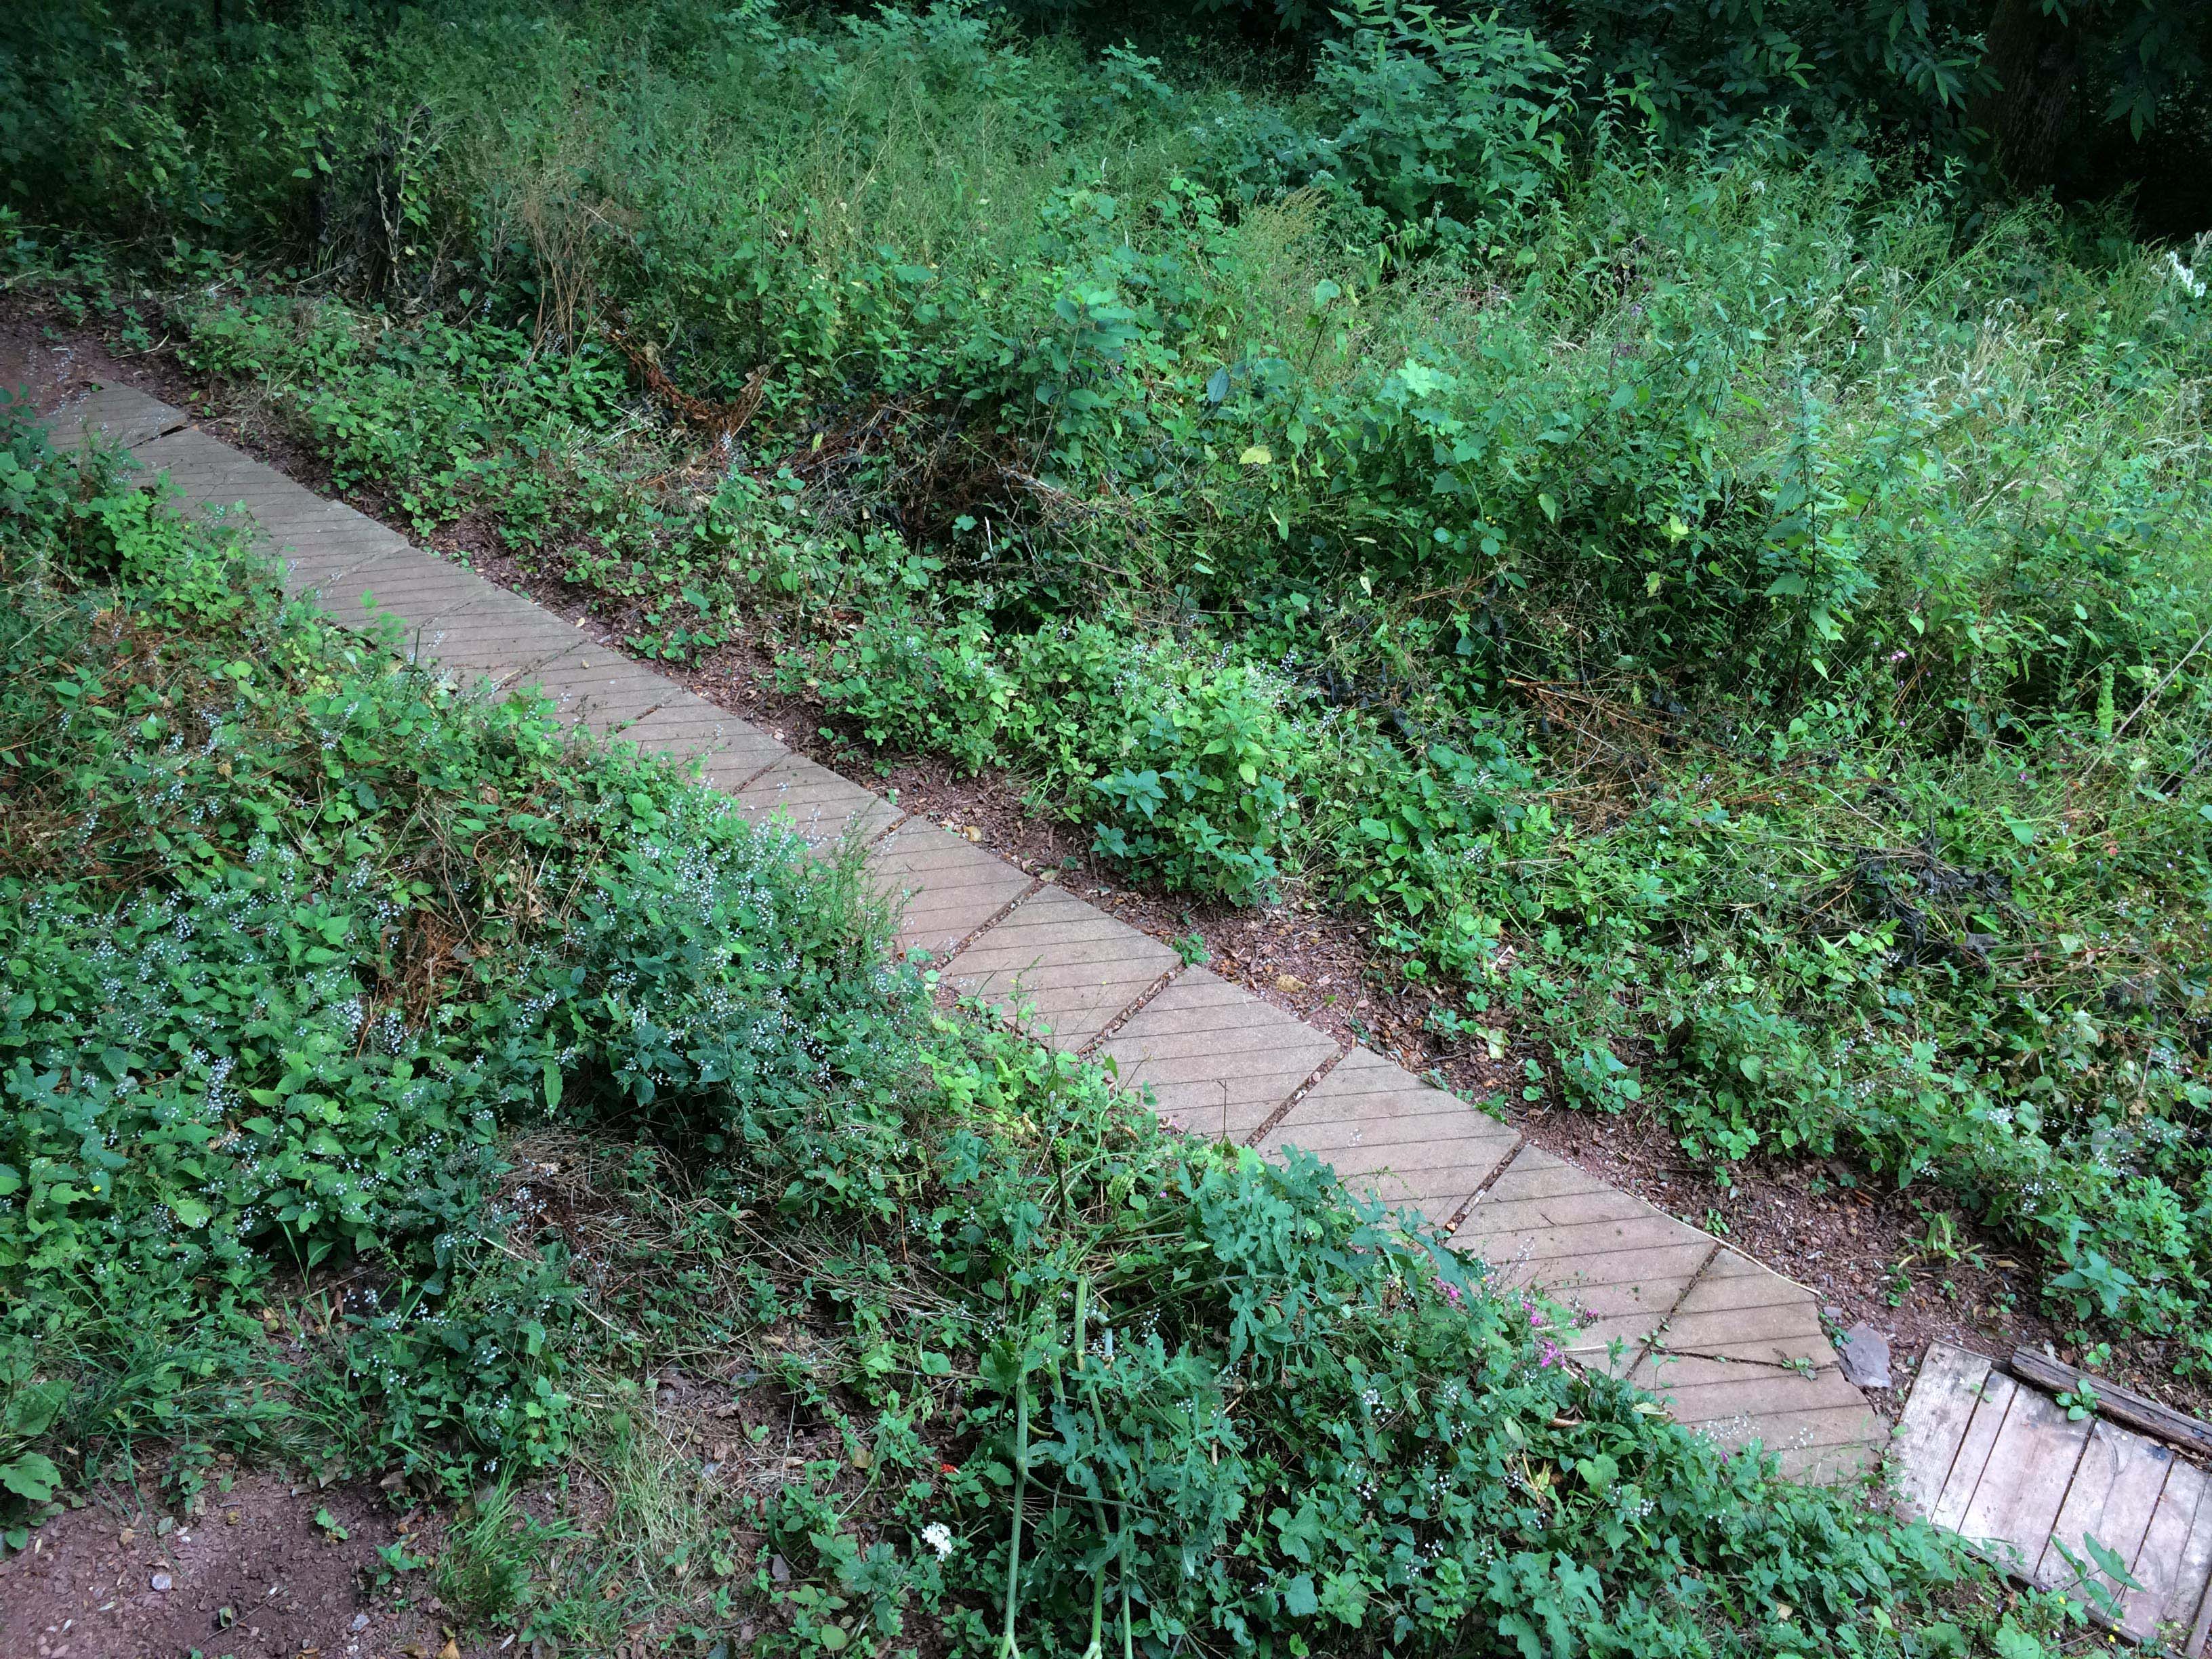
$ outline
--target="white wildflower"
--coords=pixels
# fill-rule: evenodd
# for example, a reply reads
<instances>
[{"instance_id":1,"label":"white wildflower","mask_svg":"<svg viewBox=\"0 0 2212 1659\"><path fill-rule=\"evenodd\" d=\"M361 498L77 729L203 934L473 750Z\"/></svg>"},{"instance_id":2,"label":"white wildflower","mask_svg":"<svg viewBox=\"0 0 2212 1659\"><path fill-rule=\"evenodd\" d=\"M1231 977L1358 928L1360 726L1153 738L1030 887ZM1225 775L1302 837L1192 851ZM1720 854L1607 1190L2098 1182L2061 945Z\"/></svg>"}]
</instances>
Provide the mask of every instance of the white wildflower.
<instances>
[{"instance_id":1,"label":"white wildflower","mask_svg":"<svg viewBox=\"0 0 2212 1659\"><path fill-rule=\"evenodd\" d=\"M2207 292L2207 281L2198 276L2193 264L2185 263L2177 251L2169 250L2166 255L2166 274L2194 297L2204 297ZM2203 244L2200 241L2198 246L2201 250Z\"/></svg>"}]
</instances>

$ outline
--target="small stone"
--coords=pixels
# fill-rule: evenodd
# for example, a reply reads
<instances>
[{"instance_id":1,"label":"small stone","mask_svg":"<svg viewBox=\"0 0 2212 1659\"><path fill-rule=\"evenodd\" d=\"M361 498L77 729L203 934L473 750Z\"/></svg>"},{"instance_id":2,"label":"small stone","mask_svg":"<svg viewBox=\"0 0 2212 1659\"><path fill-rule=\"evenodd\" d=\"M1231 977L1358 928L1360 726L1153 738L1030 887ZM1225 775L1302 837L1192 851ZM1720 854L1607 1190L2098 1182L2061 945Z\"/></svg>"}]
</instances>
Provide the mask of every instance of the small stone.
<instances>
[{"instance_id":1,"label":"small stone","mask_svg":"<svg viewBox=\"0 0 2212 1659\"><path fill-rule=\"evenodd\" d=\"M157 1571L151 1575L149 1584L152 1589L158 1592L166 1592L172 1589L173 1580L170 1573L164 1571Z\"/></svg>"},{"instance_id":2,"label":"small stone","mask_svg":"<svg viewBox=\"0 0 2212 1659\"><path fill-rule=\"evenodd\" d=\"M1828 1304L1822 1306L1820 1310L1821 1320L1831 1326L1842 1326L1845 1316L1844 1310L1838 1305Z\"/></svg>"},{"instance_id":3,"label":"small stone","mask_svg":"<svg viewBox=\"0 0 2212 1659\"><path fill-rule=\"evenodd\" d=\"M1887 1389L1893 1387L1889 1370L1890 1351L1887 1337L1863 1322L1851 1327L1844 1335L1838 1351L1841 1370L1846 1379L1859 1388Z\"/></svg>"},{"instance_id":4,"label":"small stone","mask_svg":"<svg viewBox=\"0 0 2212 1659\"><path fill-rule=\"evenodd\" d=\"M355 1632L359 1632L367 1629L370 1623L369 1616L365 1613L356 1613L351 1623L350 1629Z\"/></svg>"},{"instance_id":5,"label":"small stone","mask_svg":"<svg viewBox=\"0 0 2212 1659\"><path fill-rule=\"evenodd\" d=\"M769 1565L770 1575L773 1581L780 1583L788 1582L790 1576L790 1568L785 1558L777 1553L773 1555Z\"/></svg>"}]
</instances>

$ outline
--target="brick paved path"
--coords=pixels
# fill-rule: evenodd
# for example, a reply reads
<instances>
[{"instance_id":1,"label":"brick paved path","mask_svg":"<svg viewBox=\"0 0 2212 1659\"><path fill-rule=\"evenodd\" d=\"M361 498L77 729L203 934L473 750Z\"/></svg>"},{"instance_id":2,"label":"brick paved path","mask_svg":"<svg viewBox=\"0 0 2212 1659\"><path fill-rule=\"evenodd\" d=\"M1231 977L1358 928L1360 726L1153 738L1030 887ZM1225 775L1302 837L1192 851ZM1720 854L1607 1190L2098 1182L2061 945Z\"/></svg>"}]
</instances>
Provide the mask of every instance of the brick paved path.
<instances>
[{"instance_id":1,"label":"brick paved path","mask_svg":"<svg viewBox=\"0 0 2212 1659\"><path fill-rule=\"evenodd\" d=\"M1691 1226L1521 1140L1518 1133L1361 1047L1345 1051L1334 1039L1180 957L1163 944L787 750L771 737L565 624L551 614L229 447L143 393L105 386L52 417L58 445L98 434L169 479L187 502L246 510L285 559L287 586L354 627L368 621L364 594L404 624L410 654L457 680L544 686L574 724L691 761L749 817L784 816L814 845L852 834L869 844L873 878L905 904L898 945L933 951L950 983L974 991L1049 1043L1116 1060L1124 1083L1152 1088L1162 1116L1188 1132L1279 1152L1296 1145L1330 1163L1349 1184L1416 1209L1503 1277L1585 1310L1590 1322L1568 1340L1579 1359L1616 1366L1668 1401L1678 1418L1732 1445L1757 1438L1803 1479L1841 1479L1880 1458L1883 1425L1839 1372L1809 1292Z\"/></svg>"}]
</instances>

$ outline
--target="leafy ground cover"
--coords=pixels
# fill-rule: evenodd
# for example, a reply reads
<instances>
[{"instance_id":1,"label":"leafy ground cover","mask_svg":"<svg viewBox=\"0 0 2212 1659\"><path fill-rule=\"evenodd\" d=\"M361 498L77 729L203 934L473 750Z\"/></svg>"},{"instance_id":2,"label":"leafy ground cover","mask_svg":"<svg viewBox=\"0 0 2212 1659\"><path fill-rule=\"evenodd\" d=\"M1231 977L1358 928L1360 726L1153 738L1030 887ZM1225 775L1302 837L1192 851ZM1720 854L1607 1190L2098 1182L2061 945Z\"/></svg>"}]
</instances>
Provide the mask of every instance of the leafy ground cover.
<instances>
[{"instance_id":1,"label":"leafy ground cover","mask_svg":"<svg viewBox=\"0 0 2212 1659\"><path fill-rule=\"evenodd\" d=\"M2035 1265L2042 1303L2097 1359L2199 1374L2212 1358L2205 1164L2208 768L2205 387L2212 322L2195 247L2139 245L2118 210L2014 202L1832 106L1817 149L1784 116L1656 127L1560 36L1368 5L1292 52L1212 44L1214 74L1183 77L1139 49L1015 35L962 9L813 21L665 7L470 9L467 51L434 10L367 25L226 26L202 63L188 24L115 34L116 12L71 13L24 37L58 94L10 130L9 167L59 228L11 219L15 279L87 305L144 292L188 365L256 385L341 485L374 484L422 528L464 521L623 619L639 653L686 662L745 636L864 740L1009 772L1134 880L1252 903L1297 894L1375 923L1389 975L1437 989L1444 1036L1510 1032L1528 1100L1656 1115L1699 1159L1831 1156L1988 1227Z\"/></svg>"},{"instance_id":2,"label":"leafy ground cover","mask_svg":"<svg viewBox=\"0 0 2212 1659\"><path fill-rule=\"evenodd\" d=\"M1325 1171L1173 1137L1097 1069L934 1008L916 969L887 963L849 860L817 861L667 766L563 734L539 703L460 695L292 605L235 527L187 521L91 460L56 460L12 412L2 460L0 954L9 979L0 1035L0 1300L7 1545L103 1484L136 1485L191 1516L221 1503L240 1462L363 1479L447 1512L435 1557L386 1546L371 1593L439 1605L488 1642L503 1630L558 1651L957 1652L1424 1651L2038 1653L2081 1618L2055 1597L2003 1595L1942 1535L1784 1482L1676 1427L1634 1389L1560 1362L1546 1305L1496 1293L1480 1267L1346 1196Z\"/></svg>"}]
</instances>

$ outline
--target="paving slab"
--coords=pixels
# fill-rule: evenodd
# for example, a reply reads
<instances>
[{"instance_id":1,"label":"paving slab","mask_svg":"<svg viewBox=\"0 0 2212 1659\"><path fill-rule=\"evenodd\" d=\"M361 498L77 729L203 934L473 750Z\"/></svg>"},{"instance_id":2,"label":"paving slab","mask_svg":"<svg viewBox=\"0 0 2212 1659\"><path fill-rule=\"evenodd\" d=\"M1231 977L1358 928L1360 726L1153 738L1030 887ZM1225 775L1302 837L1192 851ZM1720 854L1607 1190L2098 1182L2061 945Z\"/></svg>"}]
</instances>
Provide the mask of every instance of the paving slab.
<instances>
[{"instance_id":1,"label":"paving slab","mask_svg":"<svg viewBox=\"0 0 2212 1659\"><path fill-rule=\"evenodd\" d=\"M127 450L188 425L190 418L183 412L135 389L118 386L103 386L66 404L46 418L51 443L56 451L71 451L90 442L100 442Z\"/></svg>"},{"instance_id":2,"label":"paving slab","mask_svg":"<svg viewBox=\"0 0 2212 1659\"><path fill-rule=\"evenodd\" d=\"M1295 1145L1332 1166L1348 1188L1395 1208L1410 1205L1437 1224L1448 1224L1521 1143L1520 1133L1444 1091L1432 1087L1364 1047L1355 1047L1256 1144L1270 1156Z\"/></svg>"},{"instance_id":3,"label":"paving slab","mask_svg":"<svg viewBox=\"0 0 2212 1659\"><path fill-rule=\"evenodd\" d=\"M331 504L279 471L243 453L198 427L185 426L134 447L132 460L149 475L167 476L173 486L190 502L221 507L241 504L250 507L321 514Z\"/></svg>"},{"instance_id":4,"label":"paving slab","mask_svg":"<svg viewBox=\"0 0 2212 1659\"><path fill-rule=\"evenodd\" d=\"M366 629L387 617L406 639L433 631L498 590L473 572L402 544L372 553L341 576L320 586L316 602L340 627Z\"/></svg>"},{"instance_id":5,"label":"paving slab","mask_svg":"<svg viewBox=\"0 0 2212 1659\"><path fill-rule=\"evenodd\" d=\"M447 684L458 688L483 687L501 696L511 696L557 665L562 654L556 641L517 630L508 635L506 645L495 648L481 636L461 635L439 628L425 629L414 643L414 659ZM617 700L611 694L587 703L578 698L556 698L556 718L564 724L580 724L602 733L651 706L651 698Z\"/></svg>"},{"instance_id":6,"label":"paving slab","mask_svg":"<svg viewBox=\"0 0 2212 1659\"><path fill-rule=\"evenodd\" d=\"M1114 1060L1124 1087L1152 1089L1161 1119L1190 1133L1243 1142L1255 1133L1317 1069L1339 1054L1335 1041L1202 968L1192 968L1171 982L1098 1048L1098 1056Z\"/></svg>"},{"instance_id":7,"label":"paving slab","mask_svg":"<svg viewBox=\"0 0 2212 1659\"><path fill-rule=\"evenodd\" d=\"M642 667L616 649L592 642L578 644L573 629L562 629L556 619L554 629L568 642L568 649L505 678L502 685L511 693L526 690L544 694L553 701L557 719L602 735L619 734L680 690L672 682Z\"/></svg>"},{"instance_id":8,"label":"paving slab","mask_svg":"<svg viewBox=\"0 0 2212 1659\"><path fill-rule=\"evenodd\" d=\"M285 592L293 598L341 592L350 573L378 558L413 549L398 533L342 504L331 503L321 520L304 521L275 545L283 561L282 580Z\"/></svg>"},{"instance_id":9,"label":"paving slab","mask_svg":"<svg viewBox=\"0 0 2212 1659\"><path fill-rule=\"evenodd\" d=\"M1583 1310L1584 1322L1559 1338L1566 1352L1592 1362L1618 1342L1625 1345L1619 1364L1632 1364L1640 1346L1658 1327L1716 1251L1712 1238L1536 1146L1523 1147L1479 1199L1452 1240L1453 1246L1478 1255L1498 1272L1504 1282L1528 1286Z\"/></svg>"},{"instance_id":10,"label":"paving slab","mask_svg":"<svg viewBox=\"0 0 2212 1659\"><path fill-rule=\"evenodd\" d=\"M347 520L347 510L306 490L286 476L232 449L198 428L187 428L145 443L131 453L145 484L165 479L196 516L242 527L289 564L306 548L324 559L327 545L360 538ZM388 531L382 532L385 546L404 546L401 539Z\"/></svg>"},{"instance_id":11,"label":"paving slab","mask_svg":"<svg viewBox=\"0 0 2212 1659\"><path fill-rule=\"evenodd\" d=\"M1820 1325L1817 1302L1813 1293L1732 1249L1723 1247L1675 1305L1653 1346L1675 1356L1697 1356L1840 1374L1838 1357Z\"/></svg>"},{"instance_id":12,"label":"paving slab","mask_svg":"<svg viewBox=\"0 0 2212 1659\"><path fill-rule=\"evenodd\" d=\"M739 810L757 822L773 820L788 824L812 850L829 853L851 836L867 842L896 823L901 814L882 798L800 756L790 755L761 774L735 795Z\"/></svg>"},{"instance_id":13,"label":"paving slab","mask_svg":"<svg viewBox=\"0 0 2212 1659\"><path fill-rule=\"evenodd\" d=\"M574 631L528 600L487 581L462 602L422 623L414 645L417 660L452 682L465 683L483 680L501 688L543 680L573 657L582 658ZM674 690L656 677L641 674L631 682L636 689L649 689L655 701Z\"/></svg>"},{"instance_id":14,"label":"paving slab","mask_svg":"<svg viewBox=\"0 0 2212 1659\"><path fill-rule=\"evenodd\" d=\"M1100 912L1058 887L1048 886L1033 894L951 958L944 971L946 984L1011 1010L1024 1027L1062 1049L1083 1049L1182 961L1163 943Z\"/></svg>"},{"instance_id":15,"label":"paving slab","mask_svg":"<svg viewBox=\"0 0 2212 1659\"><path fill-rule=\"evenodd\" d=\"M762 729L682 688L671 687L668 694L651 712L622 728L620 737L645 750L699 764L702 778L733 793L791 751Z\"/></svg>"},{"instance_id":16,"label":"paving slab","mask_svg":"<svg viewBox=\"0 0 2212 1659\"><path fill-rule=\"evenodd\" d=\"M936 824L910 819L877 844L869 860L872 884L879 896L899 907L899 920L892 943L901 954L919 948L935 957L947 956L1035 884L1033 877Z\"/></svg>"},{"instance_id":17,"label":"paving slab","mask_svg":"<svg viewBox=\"0 0 2212 1659\"><path fill-rule=\"evenodd\" d=\"M1776 1456L1779 1474L1786 1479L1814 1485L1836 1485L1868 1477L1880 1466L1881 1448L1855 1439L1850 1431L1863 1410L1863 1405L1833 1413L1777 1413L1747 1425L1764 1450ZM1698 1425L1699 1432L1726 1443L1726 1431L1711 1424Z\"/></svg>"},{"instance_id":18,"label":"paving slab","mask_svg":"<svg viewBox=\"0 0 2212 1659\"><path fill-rule=\"evenodd\" d=\"M1884 1437L1858 1390L1835 1370L1808 1375L1790 1369L1754 1362L1648 1352L1637 1362L1630 1380L1669 1403L1678 1420L1697 1426L1718 1425L1741 1419L1748 1434L1757 1431L1758 1420L1810 1412L1823 1416L1821 1444L1846 1441L1866 1447Z\"/></svg>"},{"instance_id":19,"label":"paving slab","mask_svg":"<svg viewBox=\"0 0 2212 1659\"><path fill-rule=\"evenodd\" d=\"M1756 1440L1795 1464L1824 1463L1832 1479L1871 1465L1887 1437L1883 1424L1843 1373L1821 1326L1813 1293L1734 1250L1722 1248L1683 1292L1629 1372L1630 1380L1668 1403L1676 1419L1729 1445Z\"/></svg>"}]
</instances>

